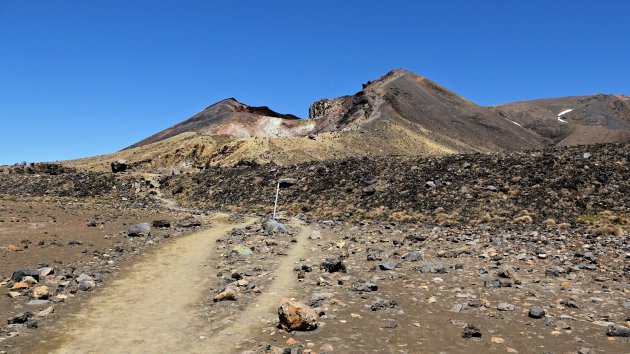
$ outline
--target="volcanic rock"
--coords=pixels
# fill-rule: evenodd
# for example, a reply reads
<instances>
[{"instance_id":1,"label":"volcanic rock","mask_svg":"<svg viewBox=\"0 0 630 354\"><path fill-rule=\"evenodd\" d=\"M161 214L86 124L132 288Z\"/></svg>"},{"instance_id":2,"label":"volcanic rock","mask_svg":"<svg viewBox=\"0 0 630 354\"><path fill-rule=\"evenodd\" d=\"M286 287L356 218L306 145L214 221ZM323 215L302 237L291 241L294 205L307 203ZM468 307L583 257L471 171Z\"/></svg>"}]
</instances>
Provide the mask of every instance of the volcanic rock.
<instances>
[{"instance_id":1,"label":"volcanic rock","mask_svg":"<svg viewBox=\"0 0 630 354\"><path fill-rule=\"evenodd\" d=\"M113 173L125 172L126 171L128 166L127 164L127 160L121 159L119 160L117 160L111 163L111 169Z\"/></svg>"},{"instance_id":2,"label":"volcanic rock","mask_svg":"<svg viewBox=\"0 0 630 354\"><path fill-rule=\"evenodd\" d=\"M150 230L151 228L149 223L139 223L131 226L126 234L131 237L142 236L147 236L150 234Z\"/></svg>"},{"instance_id":3,"label":"volcanic rock","mask_svg":"<svg viewBox=\"0 0 630 354\"><path fill-rule=\"evenodd\" d=\"M332 259L326 258L320 265L320 269L321 269L326 272L330 273L339 272L345 273L346 271L346 267L342 259Z\"/></svg>"},{"instance_id":4,"label":"volcanic rock","mask_svg":"<svg viewBox=\"0 0 630 354\"><path fill-rule=\"evenodd\" d=\"M22 278L26 276L31 276L35 278L35 279L39 279L39 271L35 269L24 268L21 268L12 273L11 280L18 282L22 281Z\"/></svg>"},{"instance_id":5,"label":"volcanic rock","mask_svg":"<svg viewBox=\"0 0 630 354\"><path fill-rule=\"evenodd\" d=\"M542 307L538 306L532 306L529 311L528 316L529 314L529 317L538 319L543 318L544 315L545 317L546 312Z\"/></svg>"},{"instance_id":6,"label":"volcanic rock","mask_svg":"<svg viewBox=\"0 0 630 354\"><path fill-rule=\"evenodd\" d=\"M282 223L278 222L277 220L269 219L263 223L263 228L268 232L272 232L283 233L285 234L289 232L288 227Z\"/></svg>"},{"instance_id":7,"label":"volcanic rock","mask_svg":"<svg viewBox=\"0 0 630 354\"><path fill-rule=\"evenodd\" d=\"M314 310L307 305L287 299L284 299L278 309L278 314L281 328L282 328L288 331L310 331L318 328L318 324L317 319L318 317Z\"/></svg>"}]
</instances>

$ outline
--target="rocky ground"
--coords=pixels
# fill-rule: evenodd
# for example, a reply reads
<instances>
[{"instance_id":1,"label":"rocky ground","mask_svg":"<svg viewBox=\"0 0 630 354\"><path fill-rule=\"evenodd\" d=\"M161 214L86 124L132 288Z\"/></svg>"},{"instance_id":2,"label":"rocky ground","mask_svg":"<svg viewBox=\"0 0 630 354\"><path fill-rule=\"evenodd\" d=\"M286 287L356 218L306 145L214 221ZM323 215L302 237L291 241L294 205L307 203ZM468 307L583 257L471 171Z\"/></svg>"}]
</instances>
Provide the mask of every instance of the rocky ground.
<instances>
[{"instance_id":1,"label":"rocky ground","mask_svg":"<svg viewBox=\"0 0 630 354\"><path fill-rule=\"evenodd\" d=\"M513 224L554 222L558 224L568 223L576 227L582 215L594 215L604 211L626 216L630 211L630 143L620 144L606 144L504 154L477 154L424 158L396 157L353 158L285 166L266 165L235 168L212 168L197 174L170 176L161 181L165 194L185 205L206 209L229 208L235 211L246 212L272 211L277 181L281 178L295 178L295 185L281 191L282 206L292 214L303 213L314 218L359 219L421 222L445 226L487 223Z\"/></svg>"},{"instance_id":2,"label":"rocky ground","mask_svg":"<svg viewBox=\"0 0 630 354\"><path fill-rule=\"evenodd\" d=\"M439 158L352 159L283 167L267 165L207 170L198 174L167 177L126 174L87 173L71 169L60 171L54 167L6 168L0 178L0 275L5 295L1 297L0 352L82 352L120 346L127 351L322 353L349 352L450 353L454 352L571 353L627 353L630 343L630 223L627 143L498 155L462 155ZM283 224L267 223L277 182L286 177L280 196ZM224 210L233 213L219 218L210 210Z\"/></svg>"},{"instance_id":3,"label":"rocky ground","mask_svg":"<svg viewBox=\"0 0 630 354\"><path fill-rule=\"evenodd\" d=\"M591 238L563 229L513 231L494 227L434 228L404 224L356 224L318 223L318 236L308 242L312 256L297 264L295 276L301 280L295 294L296 299L313 307L320 316L318 329L313 332L296 332L288 334L276 328L277 319L270 315L268 325L254 340L258 345L253 348L255 352L297 352L299 348L322 352L397 352L406 353L429 352L476 352L565 353L586 352L627 353L628 340L614 336L617 330L629 324L630 305L628 237L612 236Z\"/></svg>"}]
</instances>

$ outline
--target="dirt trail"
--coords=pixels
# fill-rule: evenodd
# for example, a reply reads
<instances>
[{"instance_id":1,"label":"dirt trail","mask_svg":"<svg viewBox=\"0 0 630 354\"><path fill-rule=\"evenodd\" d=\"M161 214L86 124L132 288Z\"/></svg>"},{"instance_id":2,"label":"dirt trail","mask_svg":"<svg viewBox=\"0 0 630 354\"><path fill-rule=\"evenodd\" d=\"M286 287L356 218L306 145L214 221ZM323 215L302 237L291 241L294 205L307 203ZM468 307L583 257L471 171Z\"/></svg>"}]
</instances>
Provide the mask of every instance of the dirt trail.
<instances>
[{"instance_id":1,"label":"dirt trail","mask_svg":"<svg viewBox=\"0 0 630 354\"><path fill-rule=\"evenodd\" d=\"M294 263L306 254L306 238L308 230L304 227L297 237L298 242L281 261L273 281L247 310L247 316L237 316L234 322L220 332L207 334L208 340L200 340L199 336L203 333L203 324L197 321L195 306L202 302L210 284L209 269L205 268L215 253L216 239L232 228L245 226L254 220L238 224L219 224L207 230L182 238L148 254L123 276L110 284L86 303L78 314L66 320L58 332L68 335L54 342L44 343L35 352L47 353L225 353L235 349L238 342L261 326L260 318L269 318L282 297L291 296L291 287L298 283L292 271Z\"/></svg>"},{"instance_id":2,"label":"dirt trail","mask_svg":"<svg viewBox=\"0 0 630 354\"><path fill-rule=\"evenodd\" d=\"M222 348L220 353L234 353L239 352L238 348L238 344L248 339L248 335L254 335L257 330L263 327L262 322L268 319L277 318L277 314L276 310L282 299L294 295L295 289L298 283L296 273L293 272L294 265L308 254L308 247L307 238L311 231L307 226L301 225L300 231L296 237L297 243L281 261L275 272L273 281L270 285L266 287L263 293L247 311L247 316L240 316L226 328L210 337L207 343L204 344L205 349L204 353L214 353L213 349Z\"/></svg>"},{"instance_id":3,"label":"dirt trail","mask_svg":"<svg viewBox=\"0 0 630 354\"><path fill-rule=\"evenodd\" d=\"M218 224L211 228L180 239L146 255L146 259L140 261L125 275L110 284L86 303L78 314L67 321L60 333L67 332L71 338L61 343L51 343L38 348L42 352L73 353L107 353L178 352L177 348L185 347L195 334L187 330L195 313L192 306L202 300L208 287L210 269L204 267L215 252L216 239L232 228L245 226L254 220L245 223L235 224Z\"/></svg>"}]
</instances>

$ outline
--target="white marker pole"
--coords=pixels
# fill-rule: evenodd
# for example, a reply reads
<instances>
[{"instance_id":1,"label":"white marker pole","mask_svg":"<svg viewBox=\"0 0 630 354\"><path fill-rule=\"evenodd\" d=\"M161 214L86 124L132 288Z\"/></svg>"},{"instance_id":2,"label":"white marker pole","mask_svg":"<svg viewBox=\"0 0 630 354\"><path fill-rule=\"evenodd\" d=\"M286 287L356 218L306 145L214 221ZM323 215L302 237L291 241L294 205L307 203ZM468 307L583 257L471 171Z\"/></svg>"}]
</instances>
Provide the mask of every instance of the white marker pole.
<instances>
[{"instance_id":1,"label":"white marker pole","mask_svg":"<svg viewBox=\"0 0 630 354\"><path fill-rule=\"evenodd\" d=\"M277 187L276 193L275 200L274 210L272 219L275 220L276 218L276 213L278 202L279 192L280 186L280 182L278 182Z\"/></svg>"}]
</instances>

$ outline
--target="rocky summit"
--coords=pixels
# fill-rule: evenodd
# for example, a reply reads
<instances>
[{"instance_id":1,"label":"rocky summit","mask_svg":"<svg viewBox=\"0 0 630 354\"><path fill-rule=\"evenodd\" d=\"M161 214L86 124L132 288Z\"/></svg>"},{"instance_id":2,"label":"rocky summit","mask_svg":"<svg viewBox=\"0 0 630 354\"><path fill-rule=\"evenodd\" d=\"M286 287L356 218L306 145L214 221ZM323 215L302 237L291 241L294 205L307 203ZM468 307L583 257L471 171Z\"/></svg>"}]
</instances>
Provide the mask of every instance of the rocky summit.
<instances>
[{"instance_id":1,"label":"rocky summit","mask_svg":"<svg viewBox=\"0 0 630 354\"><path fill-rule=\"evenodd\" d=\"M626 353L630 344L630 156L628 97L617 95L580 96L482 107L410 71L396 70L366 84L354 95L316 101L305 119L228 99L215 104L189 119L113 154L57 163L24 163L0 169L0 353L166 352L277 353L365 353L369 352L432 353Z\"/></svg>"}]
</instances>

